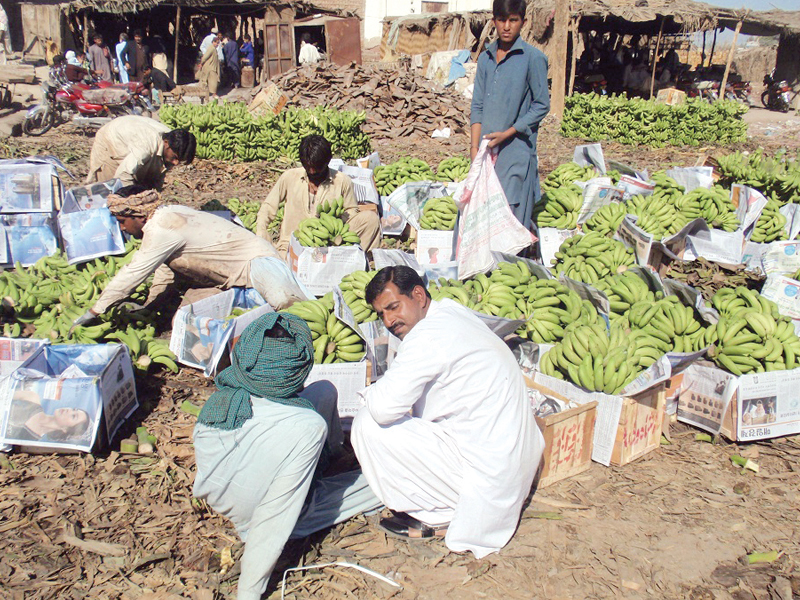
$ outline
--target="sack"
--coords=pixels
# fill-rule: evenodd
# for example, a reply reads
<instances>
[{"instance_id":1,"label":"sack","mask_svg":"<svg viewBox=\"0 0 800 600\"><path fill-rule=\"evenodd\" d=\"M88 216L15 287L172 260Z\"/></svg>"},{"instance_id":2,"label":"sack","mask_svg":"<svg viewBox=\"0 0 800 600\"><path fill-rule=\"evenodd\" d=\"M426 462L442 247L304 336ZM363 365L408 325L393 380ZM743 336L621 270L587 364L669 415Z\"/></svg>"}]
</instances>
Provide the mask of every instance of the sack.
<instances>
[{"instance_id":1,"label":"sack","mask_svg":"<svg viewBox=\"0 0 800 600\"><path fill-rule=\"evenodd\" d=\"M488 140L484 140L481 145L465 181L454 196L457 205L462 214L459 223L459 236L457 248L458 275L461 280L492 269L496 264L491 251L515 254L539 240L517 220L510 208L499 180L494 169L496 158L496 151L488 148Z\"/></svg>"}]
</instances>

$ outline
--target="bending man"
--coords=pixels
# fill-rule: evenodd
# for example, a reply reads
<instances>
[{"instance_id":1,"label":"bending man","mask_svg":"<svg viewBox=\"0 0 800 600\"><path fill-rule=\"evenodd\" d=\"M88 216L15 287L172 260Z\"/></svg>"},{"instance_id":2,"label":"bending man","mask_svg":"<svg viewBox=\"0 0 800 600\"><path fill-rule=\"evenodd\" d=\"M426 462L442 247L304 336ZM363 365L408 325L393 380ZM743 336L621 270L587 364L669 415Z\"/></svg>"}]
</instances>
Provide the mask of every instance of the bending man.
<instances>
[{"instance_id":1,"label":"bending man","mask_svg":"<svg viewBox=\"0 0 800 600\"><path fill-rule=\"evenodd\" d=\"M313 364L313 348L310 329L302 319L289 314L267 313L247 327L232 351L232 364L215 379L218 389L204 405L194 431L197 470L193 495L207 501L211 507L231 520L245 544L238 586L238 600L259 600L266 589L271 574L289 536L302 537L345 520L361 512L376 509L381 505L358 470L314 481L315 472L325 467L317 462L335 456L341 449L342 433L338 418L336 389L328 382L318 382L302 389Z\"/></svg>"},{"instance_id":2,"label":"bending man","mask_svg":"<svg viewBox=\"0 0 800 600\"><path fill-rule=\"evenodd\" d=\"M234 287L251 287L256 289L274 309L286 307L297 301L310 297L269 242L220 217L184 206L162 206L159 193L132 186L109 196L107 206L120 224L122 231L143 241L131 261L118 272L89 311L75 321L76 325L83 325L124 299L151 275L155 274L146 304L150 305L174 282L176 274L187 279L196 287L215 287L224 290Z\"/></svg>"},{"instance_id":3,"label":"bending man","mask_svg":"<svg viewBox=\"0 0 800 600\"><path fill-rule=\"evenodd\" d=\"M166 125L145 116L128 115L114 119L98 130L91 150L89 172L86 183L102 182L117 178L126 186L134 183L147 187L161 189L167 170L179 164L190 164L194 159L196 147L196 140L193 134L183 129L170 130Z\"/></svg>"},{"instance_id":4,"label":"bending man","mask_svg":"<svg viewBox=\"0 0 800 600\"><path fill-rule=\"evenodd\" d=\"M381 521L382 527L396 534L411 537L445 536L446 545L454 552L471 551L479 558L503 548L513 534L540 462L544 442L531 410L523 377L510 349L466 308L450 300L433 301L415 271L407 266L394 266L381 269L366 288L366 297L390 331L402 340L393 363L381 379L360 393L365 405L356 416L351 433L352 444L370 486L387 507L398 513Z\"/></svg>"},{"instance_id":5,"label":"bending man","mask_svg":"<svg viewBox=\"0 0 800 600\"><path fill-rule=\"evenodd\" d=\"M370 211L360 212L354 194L352 181L347 175L329 168L329 163L332 158L331 142L319 135L309 135L301 141L299 152L302 168L295 168L283 173L267 197L258 213L256 234L266 239L270 239L268 227L275 218L281 203L286 203L277 248L284 256L288 248L290 237L302 220L317 216L317 206L327 200L335 200L341 196L344 201L344 212L341 217L361 239L361 247L369 252L380 244L380 220L376 212Z\"/></svg>"}]
</instances>

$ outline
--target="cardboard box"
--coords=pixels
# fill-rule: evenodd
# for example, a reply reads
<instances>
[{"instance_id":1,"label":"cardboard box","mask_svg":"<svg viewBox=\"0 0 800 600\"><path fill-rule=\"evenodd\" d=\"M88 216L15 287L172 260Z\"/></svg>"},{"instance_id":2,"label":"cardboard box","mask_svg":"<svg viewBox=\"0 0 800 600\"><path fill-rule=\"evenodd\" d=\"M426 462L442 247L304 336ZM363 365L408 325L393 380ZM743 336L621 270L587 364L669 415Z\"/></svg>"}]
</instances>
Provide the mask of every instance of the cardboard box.
<instances>
[{"instance_id":1,"label":"cardboard box","mask_svg":"<svg viewBox=\"0 0 800 600\"><path fill-rule=\"evenodd\" d=\"M267 82L264 86L256 95L248 106L249 113L255 117L259 117L269 114L278 115L288 102L288 98L274 82Z\"/></svg>"},{"instance_id":2,"label":"cardboard box","mask_svg":"<svg viewBox=\"0 0 800 600\"><path fill-rule=\"evenodd\" d=\"M358 246L325 247L321 248L302 246L292 234L288 250L287 257L291 270L296 274L298 279L309 291L317 296L321 296L332 290L339 284L344 276L356 271L366 270L368 265L364 251Z\"/></svg>"},{"instance_id":3,"label":"cardboard box","mask_svg":"<svg viewBox=\"0 0 800 600\"><path fill-rule=\"evenodd\" d=\"M583 405L541 418L537 417L536 420L543 434L545 441L542 470L540 476L538 487L543 488L556 482L584 472L590 468L592 452L597 402L591 402Z\"/></svg>"},{"instance_id":4,"label":"cardboard box","mask_svg":"<svg viewBox=\"0 0 800 600\"><path fill-rule=\"evenodd\" d=\"M0 385L0 435L4 443L46 449L90 452L99 439L112 440L122 424L137 408L138 404L130 355L123 344L47 345L42 346ZM36 421L42 414L53 418L66 409L68 414L61 413L61 418L77 419L62 429L43 428Z\"/></svg>"},{"instance_id":5,"label":"cardboard box","mask_svg":"<svg viewBox=\"0 0 800 600\"><path fill-rule=\"evenodd\" d=\"M686 93L675 88L665 88L658 91L656 98L656 102L666 104L671 106L683 104L686 100Z\"/></svg>"},{"instance_id":6,"label":"cardboard box","mask_svg":"<svg viewBox=\"0 0 800 600\"><path fill-rule=\"evenodd\" d=\"M665 386L662 384L634 397L624 397L622 410L610 463L617 466L623 466L659 448L665 411Z\"/></svg>"}]
</instances>

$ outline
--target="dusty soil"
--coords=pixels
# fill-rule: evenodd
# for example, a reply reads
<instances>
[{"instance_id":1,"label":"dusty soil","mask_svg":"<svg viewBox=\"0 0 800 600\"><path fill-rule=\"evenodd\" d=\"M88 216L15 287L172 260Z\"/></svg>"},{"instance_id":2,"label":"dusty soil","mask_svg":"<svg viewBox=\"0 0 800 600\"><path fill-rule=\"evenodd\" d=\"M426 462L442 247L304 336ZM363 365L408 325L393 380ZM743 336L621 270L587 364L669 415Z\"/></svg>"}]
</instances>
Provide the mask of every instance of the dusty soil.
<instances>
[{"instance_id":1,"label":"dusty soil","mask_svg":"<svg viewBox=\"0 0 800 600\"><path fill-rule=\"evenodd\" d=\"M391 577L404 586L399 591L355 570L338 567L292 573L287 578L287 598L481 599L486 598L653 598L789 600L800 593L800 465L800 436L741 446L696 442L693 430L673 424L672 443L627 466L609 469L596 464L583 474L537 492L523 514L517 534L504 550L481 561L449 552L441 541L408 543L387 537L374 527L376 516L359 518L288 546L268 592L279 599L282 568L332 561L354 562ZM177 375L154 375L137 381L141 404L122 437L143 422L157 437L157 453L150 459L105 450L94 455L12 455L0 461L0 598L35 600L43 598L145 598L150 600L234 598L241 547L231 524L191 498L194 462L190 436L195 419L177 408L185 398L201 404L214 385L188 368ZM262 163L237 165L202 161L170 173L165 198L195 206L213 198L263 199L280 170ZM80 180L85 174L91 139L63 127L39 139L8 140L0 149L5 156L52 154L61 158ZM671 165L693 165L703 153L715 154L716 148L650 150L605 143L607 157L652 170ZM411 154L433 161L468 150L467 138L461 134L451 140L408 144L376 141L375 146L385 161ZM577 140L563 140L550 120L544 126L539 145L543 173L570 159ZM758 134L738 149L798 147L797 129L775 126L773 135ZM748 566L741 561L750 552L772 550L784 552L773 564ZM758 475L733 467L728 457L737 452L751 457L762 467ZM230 550L234 566L223 567Z\"/></svg>"}]
</instances>

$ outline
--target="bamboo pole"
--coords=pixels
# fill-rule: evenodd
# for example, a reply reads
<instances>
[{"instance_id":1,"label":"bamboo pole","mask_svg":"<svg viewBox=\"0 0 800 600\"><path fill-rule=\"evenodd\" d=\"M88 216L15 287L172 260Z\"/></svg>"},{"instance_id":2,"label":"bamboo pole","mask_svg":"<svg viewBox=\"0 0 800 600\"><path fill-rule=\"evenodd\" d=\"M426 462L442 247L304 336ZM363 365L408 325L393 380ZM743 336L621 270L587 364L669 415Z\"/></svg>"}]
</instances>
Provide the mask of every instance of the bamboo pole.
<instances>
[{"instance_id":1,"label":"bamboo pole","mask_svg":"<svg viewBox=\"0 0 800 600\"><path fill-rule=\"evenodd\" d=\"M717 38L717 30L715 27L714 34L709 60L708 66L711 67L713 60Z\"/></svg>"},{"instance_id":2,"label":"bamboo pole","mask_svg":"<svg viewBox=\"0 0 800 600\"><path fill-rule=\"evenodd\" d=\"M661 42L662 40L665 17L662 17L655 51L653 59L653 65L651 78L650 91L649 98L652 98L654 94L655 79L656 75L656 70Z\"/></svg>"},{"instance_id":3,"label":"bamboo pole","mask_svg":"<svg viewBox=\"0 0 800 600\"><path fill-rule=\"evenodd\" d=\"M89 26L88 9L83 12L83 50L87 52L89 45L88 41L89 39Z\"/></svg>"},{"instance_id":4,"label":"bamboo pole","mask_svg":"<svg viewBox=\"0 0 800 600\"><path fill-rule=\"evenodd\" d=\"M176 84L178 83L178 77L177 75L178 71L179 49L180 24L181 22L181 5L178 1L176 10L175 29L175 43L174 52L173 71L172 76Z\"/></svg>"},{"instance_id":5,"label":"bamboo pole","mask_svg":"<svg viewBox=\"0 0 800 600\"><path fill-rule=\"evenodd\" d=\"M570 5L564 1L556 3L554 22L554 59L552 67L551 110L551 114L560 119L563 113L565 101L567 49L567 41L569 33L570 11Z\"/></svg>"},{"instance_id":6,"label":"bamboo pole","mask_svg":"<svg viewBox=\"0 0 800 600\"><path fill-rule=\"evenodd\" d=\"M735 52L737 39L743 23L743 19L748 15L746 14L742 19L738 21L734 31L734 35L727 59L726 66L722 80L719 93L718 100L722 100L725 99L727 82L732 62Z\"/></svg>"},{"instance_id":7,"label":"bamboo pole","mask_svg":"<svg viewBox=\"0 0 800 600\"><path fill-rule=\"evenodd\" d=\"M580 21L580 16L576 16L572 21L572 47L571 66L569 87L568 94L570 97L573 93L576 74L577 53L578 47L578 41L579 37L578 32Z\"/></svg>"},{"instance_id":8,"label":"bamboo pole","mask_svg":"<svg viewBox=\"0 0 800 600\"><path fill-rule=\"evenodd\" d=\"M268 64L267 55L268 51L267 38L267 23L269 12L269 8L267 4L265 4L265 9L263 27L263 48L264 46L262 61L263 59L263 65L262 67L260 80L262 84L266 81L267 77Z\"/></svg>"}]
</instances>

